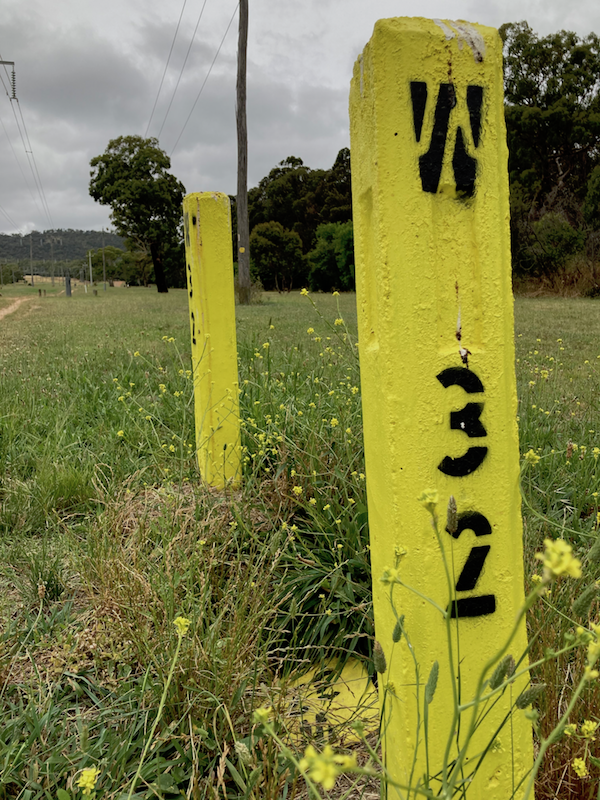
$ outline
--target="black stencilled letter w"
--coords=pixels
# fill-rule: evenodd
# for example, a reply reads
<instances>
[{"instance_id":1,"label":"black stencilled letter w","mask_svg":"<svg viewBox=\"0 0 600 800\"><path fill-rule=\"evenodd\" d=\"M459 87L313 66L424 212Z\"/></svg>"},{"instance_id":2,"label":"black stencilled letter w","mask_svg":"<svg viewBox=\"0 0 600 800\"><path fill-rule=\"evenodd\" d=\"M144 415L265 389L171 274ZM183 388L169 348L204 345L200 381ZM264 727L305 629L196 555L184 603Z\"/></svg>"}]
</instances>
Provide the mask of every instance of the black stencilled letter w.
<instances>
[{"instance_id":1,"label":"black stencilled letter w","mask_svg":"<svg viewBox=\"0 0 600 800\"><path fill-rule=\"evenodd\" d=\"M439 88L429 149L419 157L419 171L423 190L434 194L438 191L448 136L451 113L457 104L455 85L450 83L441 83ZM457 194L470 197L474 195L477 167L477 161L467 151L464 134L461 126L457 126L452 164ZM466 96L471 133L475 148L479 147L481 128L481 114L483 94L483 87L475 85L468 85ZM414 125L416 141L420 143L428 95L427 83L419 81L414 81L410 83Z\"/></svg>"}]
</instances>

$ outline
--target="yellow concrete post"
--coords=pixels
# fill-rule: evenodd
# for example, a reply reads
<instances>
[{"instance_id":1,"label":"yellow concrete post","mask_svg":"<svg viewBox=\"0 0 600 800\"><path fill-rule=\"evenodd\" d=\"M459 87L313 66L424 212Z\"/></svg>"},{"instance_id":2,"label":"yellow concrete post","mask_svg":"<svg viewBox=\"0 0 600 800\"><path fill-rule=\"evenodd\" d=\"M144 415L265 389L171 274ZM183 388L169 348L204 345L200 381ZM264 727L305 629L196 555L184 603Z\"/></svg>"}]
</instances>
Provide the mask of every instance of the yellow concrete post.
<instances>
[{"instance_id":1,"label":"yellow concrete post","mask_svg":"<svg viewBox=\"0 0 600 800\"><path fill-rule=\"evenodd\" d=\"M463 714L459 729L453 716L453 680L463 703L471 698L484 663L506 642L524 598L512 306L506 138L503 107L502 45L496 30L462 22L400 18L380 21L355 67L350 98L352 171L361 374L376 634L389 663L380 685L385 690L385 747L387 764L395 781L416 782L426 771L423 689L434 662L439 661L438 689L428 710L429 772L436 792L444 760L450 767L466 734L470 715ZM521 711L515 711L486 755L466 796L474 800L508 800L533 764L531 726ZM468 778L524 683L508 689L479 725L460 777ZM397 613L405 615L405 628L419 665L420 688L416 686L414 664L405 639L393 646L394 615L390 601L390 587L379 580L386 567L394 567L405 550L399 565L401 580L435 601L441 611L404 587L395 587L393 597ZM449 561L455 601L451 603L440 550L429 515L417 499L425 489L438 490L441 540ZM452 536L444 530L448 497L457 499L458 525ZM519 626L509 651L518 660L527 646L524 624ZM449 608L454 670L452 675L446 637L445 610ZM445 744L452 735L454 742L445 756ZM413 769L413 750L419 753Z\"/></svg>"},{"instance_id":2,"label":"yellow concrete post","mask_svg":"<svg viewBox=\"0 0 600 800\"><path fill-rule=\"evenodd\" d=\"M220 488L238 481L241 474L238 383L230 205L228 195L221 193L204 192L186 195L183 201L187 281L189 304L195 404L196 440L199 467L202 477L208 484Z\"/></svg>"}]
</instances>

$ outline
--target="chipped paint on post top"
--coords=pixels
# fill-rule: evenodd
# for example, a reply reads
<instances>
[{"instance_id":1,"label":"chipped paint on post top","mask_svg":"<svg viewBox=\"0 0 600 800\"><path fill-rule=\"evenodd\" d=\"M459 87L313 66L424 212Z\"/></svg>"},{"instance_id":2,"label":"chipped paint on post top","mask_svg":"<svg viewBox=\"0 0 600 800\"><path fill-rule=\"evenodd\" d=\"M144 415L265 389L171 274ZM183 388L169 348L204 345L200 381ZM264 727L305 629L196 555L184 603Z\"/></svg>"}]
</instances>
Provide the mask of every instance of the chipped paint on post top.
<instances>
[{"instance_id":1,"label":"chipped paint on post top","mask_svg":"<svg viewBox=\"0 0 600 800\"><path fill-rule=\"evenodd\" d=\"M505 643L523 600L523 565L510 257L507 153L503 102L502 45L496 30L460 21L399 18L379 21L355 68L350 97L352 175L362 395L376 635L389 662L379 686L395 685L386 697L384 726L387 765L393 778L404 785L410 779L413 751L418 747L415 777L425 772L423 729L418 730L414 666L404 638L391 650L396 619L390 605L390 590L379 579L401 551L406 551L399 566L403 580L450 612L456 674L450 675L444 614L401 586L393 590L397 614L405 614L405 626L419 664L422 686L435 660L440 666L438 688L429 712L430 775L439 771L453 720L452 679L460 683L461 701L471 698L482 667ZM533 764L531 724L517 711L486 756L468 792L475 798L506 800ZM489 742L521 687L506 691L476 731L463 777ZM438 490L441 535L452 569L452 603L430 516L417 499L426 488ZM446 503L452 494L458 506L457 528L452 535L444 531ZM510 646L517 661L527 645L524 624Z\"/></svg>"},{"instance_id":2,"label":"chipped paint on post top","mask_svg":"<svg viewBox=\"0 0 600 800\"><path fill-rule=\"evenodd\" d=\"M183 201L187 281L194 384L196 443L199 467L203 479L210 485L220 488L238 482L241 474L239 403L235 309L231 239L230 201L226 194L214 192L188 194Z\"/></svg>"}]
</instances>

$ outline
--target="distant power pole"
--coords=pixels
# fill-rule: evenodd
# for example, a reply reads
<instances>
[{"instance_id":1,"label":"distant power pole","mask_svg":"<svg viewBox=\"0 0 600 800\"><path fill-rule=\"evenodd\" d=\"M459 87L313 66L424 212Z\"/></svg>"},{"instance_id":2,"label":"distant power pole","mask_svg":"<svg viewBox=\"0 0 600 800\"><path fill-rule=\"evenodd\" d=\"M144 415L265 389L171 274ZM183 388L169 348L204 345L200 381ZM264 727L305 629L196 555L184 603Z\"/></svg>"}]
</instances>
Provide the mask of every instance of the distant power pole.
<instances>
[{"instance_id":1,"label":"distant power pole","mask_svg":"<svg viewBox=\"0 0 600 800\"><path fill-rule=\"evenodd\" d=\"M237 255L238 271L239 303L246 305L250 303L250 267L247 173L248 152L246 110L246 62L248 27L248 0L240 0L239 7L238 65L237 76L237 105L236 110L238 150L237 197L237 227L238 249Z\"/></svg>"},{"instance_id":2,"label":"distant power pole","mask_svg":"<svg viewBox=\"0 0 600 800\"><path fill-rule=\"evenodd\" d=\"M33 264L32 253L32 230L30 233L30 267L31 281L31 285L34 286Z\"/></svg>"},{"instance_id":3,"label":"distant power pole","mask_svg":"<svg viewBox=\"0 0 600 800\"><path fill-rule=\"evenodd\" d=\"M51 282L54 287L55 271L56 265L54 255L54 243L62 245L62 238L58 237L53 234L46 237L46 242L50 243L51 251Z\"/></svg>"},{"instance_id":4,"label":"distant power pole","mask_svg":"<svg viewBox=\"0 0 600 800\"><path fill-rule=\"evenodd\" d=\"M105 252L104 233L104 229L102 226L102 252L103 274L104 290L106 293L106 273Z\"/></svg>"}]
</instances>

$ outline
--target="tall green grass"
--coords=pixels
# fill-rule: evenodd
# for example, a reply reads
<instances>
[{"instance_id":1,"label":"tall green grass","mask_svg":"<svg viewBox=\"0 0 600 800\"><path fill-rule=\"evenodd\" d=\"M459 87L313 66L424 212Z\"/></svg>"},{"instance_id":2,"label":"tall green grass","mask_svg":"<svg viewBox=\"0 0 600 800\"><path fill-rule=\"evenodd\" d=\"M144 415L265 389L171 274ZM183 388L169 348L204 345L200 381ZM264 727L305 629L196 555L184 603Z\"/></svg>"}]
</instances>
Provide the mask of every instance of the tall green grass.
<instances>
[{"instance_id":1,"label":"tall green grass","mask_svg":"<svg viewBox=\"0 0 600 800\"><path fill-rule=\"evenodd\" d=\"M0 322L0 598L0 797L53 798L59 788L75 797L82 769L98 767L97 796L119 797L129 791L163 694L178 642L173 620L181 614L193 622L177 656L154 741L144 761L135 796L170 798L182 792L189 797L292 797L302 790L295 765L252 720L253 708L274 704L282 721L288 713L284 700L294 676L315 665L357 656L373 671L373 640L367 519L354 296L266 295L263 304L237 309L244 473L240 490L217 493L199 485L194 449L193 408L186 292L177 290L160 297L151 289L112 289L66 299L57 288L40 299L36 289L7 287L0 308L23 296L27 301ZM592 597L591 612L577 615L571 605L600 576L589 550L597 540L600 474L596 470L600 431L596 383L600 362L600 307L593 301L518 300L516 310L521 450L534 449L542 459L525 473L526 575L532 575L544 538L561 536L572 542L586 569L580 582L562 585L529 615L533 658L547 647L557 649L576 625L597 617L597 601ZM538 783L538 798L568 788L571 797L589 797L599 773L590 761L591 778L579 779L569 765L583 750L582 739L565 737L550 751ZM539 702L541 733L552 728L575 686L584 661L566 656L544 666L536 677L549 687ZM591 683L578 722L599 717L598 690Z\"/></svg>"}]
</instances>

